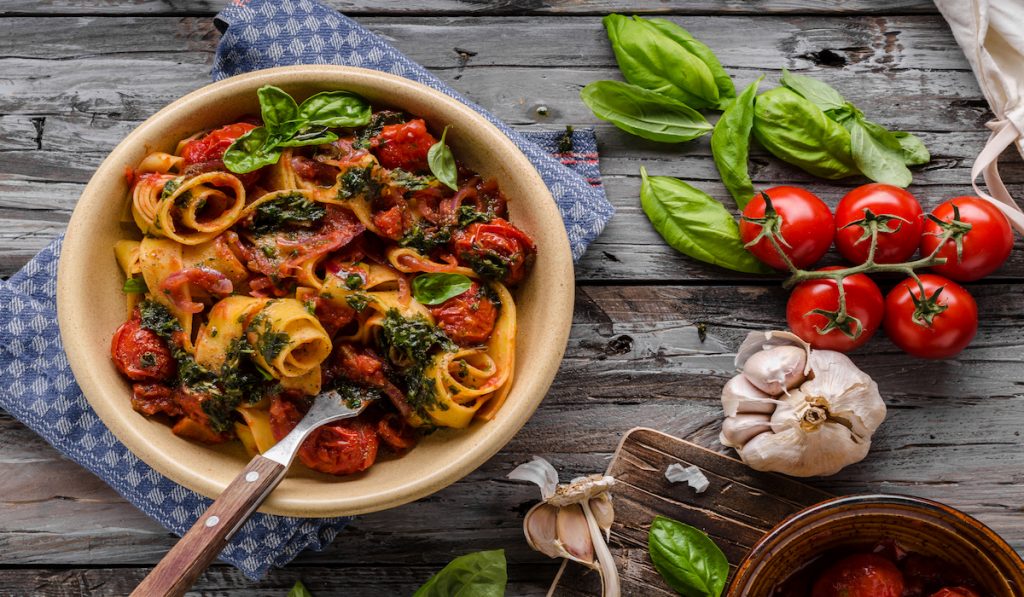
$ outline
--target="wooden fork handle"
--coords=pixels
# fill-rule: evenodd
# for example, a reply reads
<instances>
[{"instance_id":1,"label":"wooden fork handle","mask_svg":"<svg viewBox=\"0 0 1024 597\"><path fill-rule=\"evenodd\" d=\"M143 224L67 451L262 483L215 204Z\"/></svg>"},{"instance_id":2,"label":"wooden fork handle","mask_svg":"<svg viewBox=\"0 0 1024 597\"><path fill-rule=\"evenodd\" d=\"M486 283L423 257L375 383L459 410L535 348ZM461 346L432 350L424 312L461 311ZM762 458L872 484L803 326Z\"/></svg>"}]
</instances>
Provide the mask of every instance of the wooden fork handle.
<instances>
[{"instance_id":1,"label":"wooden fork handle","mask_svg":"<svg viewBox=\"0 0 1024 597\"><path fill-rule=\"evenodd\" d=\"M257 454L189 530L137 587L132 593L132 597L182 596L223 549L231 536L282 480L287 467Z\"/></svg>"}]
</instances>

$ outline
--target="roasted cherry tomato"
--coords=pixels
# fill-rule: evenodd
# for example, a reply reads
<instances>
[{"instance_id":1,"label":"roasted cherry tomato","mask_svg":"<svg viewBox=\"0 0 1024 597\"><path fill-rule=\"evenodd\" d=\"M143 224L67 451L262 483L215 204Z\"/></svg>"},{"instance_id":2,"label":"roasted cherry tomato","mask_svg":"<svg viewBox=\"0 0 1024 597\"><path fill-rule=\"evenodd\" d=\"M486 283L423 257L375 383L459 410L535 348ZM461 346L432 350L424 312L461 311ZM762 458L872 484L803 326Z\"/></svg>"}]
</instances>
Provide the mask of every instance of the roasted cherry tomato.
<instances>
[{"instance_id":1,"label":"roasted cherry tomato","mask_svg":"<svg viewBox=\"0 0 1024 597\"><path fill-rule=\"evenodd\" d=\"M769 197L776 216L766 216L766 203L762 194L755 195L744 209L739 226L743 244L751 243L760 236L760 240L747 248L762 262L776 269L784 270L788 268L765 234L776 234L780 247L796 267L804 268L815 263L825 254L832 242L834 233L833 215L826 204L813 194L803 189L789 186L777 186L764 191Z\"/></svg>"},{"instance_id":2,"label":"roasted cherry tomato","mask_svg":"<svg viewBox=\"0 0 1024 597\"><path fill-rule=\"evenodd\" d=\"M498 280L508 285L515 285L527 275L536 255L536 247L531 238L511 223L501 218L494 218L489 222L472 224L465 228L457 231L453 236L454 253L460 264L469 267L485 278Z\"/></svg>"},{"instance_id":3,"label":"roasted cherry tomato","mask_svg":"<svg viewBox=\"0 0 1024 597\"><path fill-rule=\"evenodd\" d=\"M867 226L871 220L877 223L878 233L874 261L878 263L897 263L907 261L919 247L923 225L921 206L912 194L901 188L886 184L872 183L855 188L845 195L838 205L835 214L836 235L835 242L838 250L844 258L856 264L866 262L872 240Z\"/></svg>"},{"instance_id":4,"label":"roasted cherry tomato","mask_svg":"<svg viewBox=\"0 0 1024 597\"><path fill-rule=\"evenodd\" d=\"M377 427L377 431L380 438L388 447L397 452L403 452L413 447L417 442L417 437L415 429L402 417L394 413L386 413L378 422Z\"/></svg>"},{"instance_id":5,"label":"roasted cherry tomato","mask_svg":"<svg viewBox=\"0 0 1024 597\"><path fill-rule=\"evenodd\" d=\"M437 305L428 307L438 325L450 339L460 346L469 346L481 344L487 340L493 330L498 314L498 309L480 284L474 282L468 290Z\"/></svg>"},{"instance_id":6,"label":"roasted cherry tomato","mask_svg":"<svg viewBox=\"0 0 1024 597\"><path fill-rule=\"evenodd\" d=\"M181 152L186 167L195 164L201 164L221 160L224 153L234 141L257 126L253 124L241 122L216 129L204 136L187 142Z\"/></svg>"},{"instance_id":7,"label":"roasted cherry tomato","mask_svg":"<svg viewBox=\"0 0 1024 597\"><path fill-rule=\"evenodd\" d=\"M299 458L308 468L329 474L344 475L360 472L370 467L374 462L378 451L379 439L374 425L360 417L335 422L316 428L299 449Z\"/></svg>"},{"instance_id":8,"label":"roasted cherry tomato","mask_svg":"<svg viewBox=\"0 0 1024 597\"><path fill-rule=\"evenodd\" d=\"M137 309L131 318L117 329L111 341L111 354L117 368L128 378L135 381L166 381L173 377L176 372L176 364L168 348L162 339L152 331L142 327L139 312Z\"/></svg>"},{"instance_id":9,"label":"roasted cherry tomato","mask_svg":"<svg viewBox=\"0 0 1024 597\"><path fill-rule=\"evenodd\" d=\"M953 357L959 353L971 342L977 332L978 315L976 302L966 289L949 279L934 274L921 274L919 278L924 292L913 278L907 278L890 291L886 298L884 328L886 333L895 345L909 354L923 358L941 359Z\"/></svg>"},{"instance_id":10,"label":"roasted cherry tomato","mask_svg":"<svg viewBox=\"0 0 1024 597\"><path fill-rule=\"evenodd\" d=\"M171 416L177 416L182 414L181 408L175 400L172 389L165 385L156 383L135 383L132 387L131 403L134 410L143 414L151 416L161 413Z\"/></svg>"},{"instance_id":11,"label":"roasted cherry tomato","mask_svg":"<svg viewBox=\"0 0 1024 597\"><path fill-rule=\"evenodd\" d=\"M895 564L886 559L874 554L856 554L842 559L827 570L813 585L812 597L901 597L904 589L903 577Z\"/></svg>"},{"instance_id":12,"label":"roasted cherry tomato","mask_svg":"<svg viewBox=\"0 0 1024 597\"><path fill-rule=\"evenodd\" d=\"M820 279L804 281L794 288L787 303L787 322L792 331L815 348L847 352L864 344L873 336L882 322L884 313L884 298L876 284L866 274L857 274L843 278L843 286L846 296L847 316L857 320L847 319L842 321L815 311L820 310L836 313L839 307L838 285L832 279ZM829 266L818 271L838 270L839 266Z\"/></svg>"},{"instance_id":13,"label":"roasted cherry tomato","mask_svg":"<svg viewBox=\"0 0 1024 597\"><path fill-rule=\"evenodd\" d=\"M980 597L979 593L967 587L946 587L932 594L930 597Z\"/></svg>"},{"instance_id":14,"label":"roasted cherry tomato","mask_svg":"<svg viewBox=\"0 0 1024 597\"><path fill-rule=\"evenodd\" d=\"M921 255L931 255L945 234L951 235L944 243L937 256L947 258L946 263L932 267L933 271L954 280L963 281L977 280L994 272L1006 261L1013 247L1013 233L1005 216L992 204L980 198L967 196L954 198L940 205L932 211L924 228L924 234L921 240Z\"/></svg>"},{"instance_id":15,"label":"roasted cherry tomato","mask_svg":"<svg viewBox=\"0 0 1024 597\"><path fill-rule=\"evenodd\" d=\"M404 123L384 126L379 135L373 138L370 145L372 151L377 157L382 166L389 169L400 168L409 171L423 170L427 168L427 154L431 146L435 144L436 140L427 129L423 119L415 119Z\"/></svg>"}]
</instances>

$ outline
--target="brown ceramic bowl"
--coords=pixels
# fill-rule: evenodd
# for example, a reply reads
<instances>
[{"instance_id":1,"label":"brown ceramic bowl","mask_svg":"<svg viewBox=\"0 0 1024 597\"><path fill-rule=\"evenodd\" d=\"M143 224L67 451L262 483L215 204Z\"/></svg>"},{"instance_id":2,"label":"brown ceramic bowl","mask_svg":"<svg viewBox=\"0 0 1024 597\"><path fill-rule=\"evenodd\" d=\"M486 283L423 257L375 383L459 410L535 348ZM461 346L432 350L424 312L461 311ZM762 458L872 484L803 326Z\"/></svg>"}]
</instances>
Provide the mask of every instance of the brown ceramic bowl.
<instances>
[{"instance_id":1,"label":"brown ceramic bowl","mask_svg":"<svg viewBox=\"0 0 1024 597\"><path fill-rule=\"evenodd\" d=\"M727 597L767 597L786 579L827 551L849 547L864 547L883 539L894 539L906 550L928 556L935 556L964 567L994 597L1021 597L1024 593L1024 563L1016 552L990 528L966 514L948 506L929 500L907 496L878 494L837 498L809 507L784 520L758 542L740 565L727 593Z\"/></svg>"},{"instance_id":2,"label":"brown ceramic bowl","mask_svg":"<svg viewBox=\"0 0 1024 597\"><path fill-rule=\"evenodd\" d=\"M555 203L536 169L509 139L475 111L437 91L402 78L370 70L333 66L303 66L265 70L231 78L199 89L165 107L128 135L100 166L83 193L69 223L58 272L58 315L62 339L78 384L102 420L129 449L161 474L208 497L218 495L248 460L240 446L207 447L175 437L167 426L134 412L129 403L130 388L110 361L109 345L112 334L125 317L122 279L112 248L115 241L138 233L122 223L129 191L123 172L154 150L172 151L177 140L203 129L231 122L246 114L259 114L256 90L267 83L279 86L300 100L318 91L342 89L359 93L377 105L391 105L426 119L435 131L451 123L448 140L456 156L487 177L495 177L509 200L510 219L534 238L539 250L532 276L515 291L519 324L514 385L506 402L491 422L476 422L468 429L434 433L403 458L381 461L361 475L342 478L327 476L296 466L263 506L265 512L301 516L351 515L390 508L434 493L468 474L501 449L526 422L546 394L565 349L573 311L573 269L567 237Z\"/></svg>"}]
</instances>

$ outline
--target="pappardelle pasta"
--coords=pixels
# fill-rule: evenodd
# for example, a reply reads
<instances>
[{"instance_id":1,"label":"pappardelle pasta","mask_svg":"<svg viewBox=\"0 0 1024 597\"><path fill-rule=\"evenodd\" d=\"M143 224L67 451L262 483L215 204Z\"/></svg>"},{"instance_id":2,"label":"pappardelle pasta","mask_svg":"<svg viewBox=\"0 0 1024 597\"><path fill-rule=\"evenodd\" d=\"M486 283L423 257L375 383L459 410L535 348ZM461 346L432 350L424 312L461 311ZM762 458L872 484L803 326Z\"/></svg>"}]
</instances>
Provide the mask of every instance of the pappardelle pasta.
<instances>
[{"instance_id":1,"label":"pappardelle pasta","mask_svg":"<svg viewBox=\"0 0 1024 597\"><path fill-rule=\"evenodd\" d=\"M485 180L456 161L445 141L447 129L437 138L422 119L391 109L375 109L361 97L344 91L318 93L299 104L277 87L260 89L261 117L194 134L180 141L173 153L152 152L130 171L130 216L142 238L117 241L114 255L126 275L127 319L111 338L114 364L132 383L131 405L138 413L167 421L176 435L209 445L239 439L251 453L264 452L290 431L322 390L335 389L348 401L376 400L361 416L319 427L301 447L298 458L311 469L338 475L357 473L374 464L380 447L400 455L414 446L421 434L441 427L465 428L475 419L491 419L510 391L515 366L516 308L510 289L527 276L537 250L531 238L507 220L506 201L494 180Z\"/></svg>"}]
</instances>

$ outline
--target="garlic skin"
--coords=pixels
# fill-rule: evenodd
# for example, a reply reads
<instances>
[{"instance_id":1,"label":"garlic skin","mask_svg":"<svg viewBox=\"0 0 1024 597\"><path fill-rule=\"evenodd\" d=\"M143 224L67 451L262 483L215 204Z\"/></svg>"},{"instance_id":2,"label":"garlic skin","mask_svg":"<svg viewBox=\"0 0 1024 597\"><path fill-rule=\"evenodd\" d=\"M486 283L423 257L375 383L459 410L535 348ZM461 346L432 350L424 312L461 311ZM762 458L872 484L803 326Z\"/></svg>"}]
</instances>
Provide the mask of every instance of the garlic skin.
<instances>
[{"instance_id":1,"label":"garlic skin","mask_svg":"<svg viewBox=\"0 0 1024 597\"><path fill-rule=\"evenodd\" d=\"M734 377L723 390L722 403L726 414L720 438L722 444L736 449L743 462L756 470L777 472L799 477L832 475L848 465L862 460L870 450L871 436L884 420L887 411L875 382L842 353L812 349L800 339L786 332L755 333L749 334L737 354L737 365L753 387L759 388L759 381L774 381L773 410L766 412L766 400ZM788 379L802 378L798 386L786 388L787 372ZM797 352L805 355L805 363L794 369ZM748 372L762 376L759 380L749 379ZM781 348L787 349L787 354L782 356ZM786 366L775 366L784 361Z\"/></svg>"}]
</instances>

